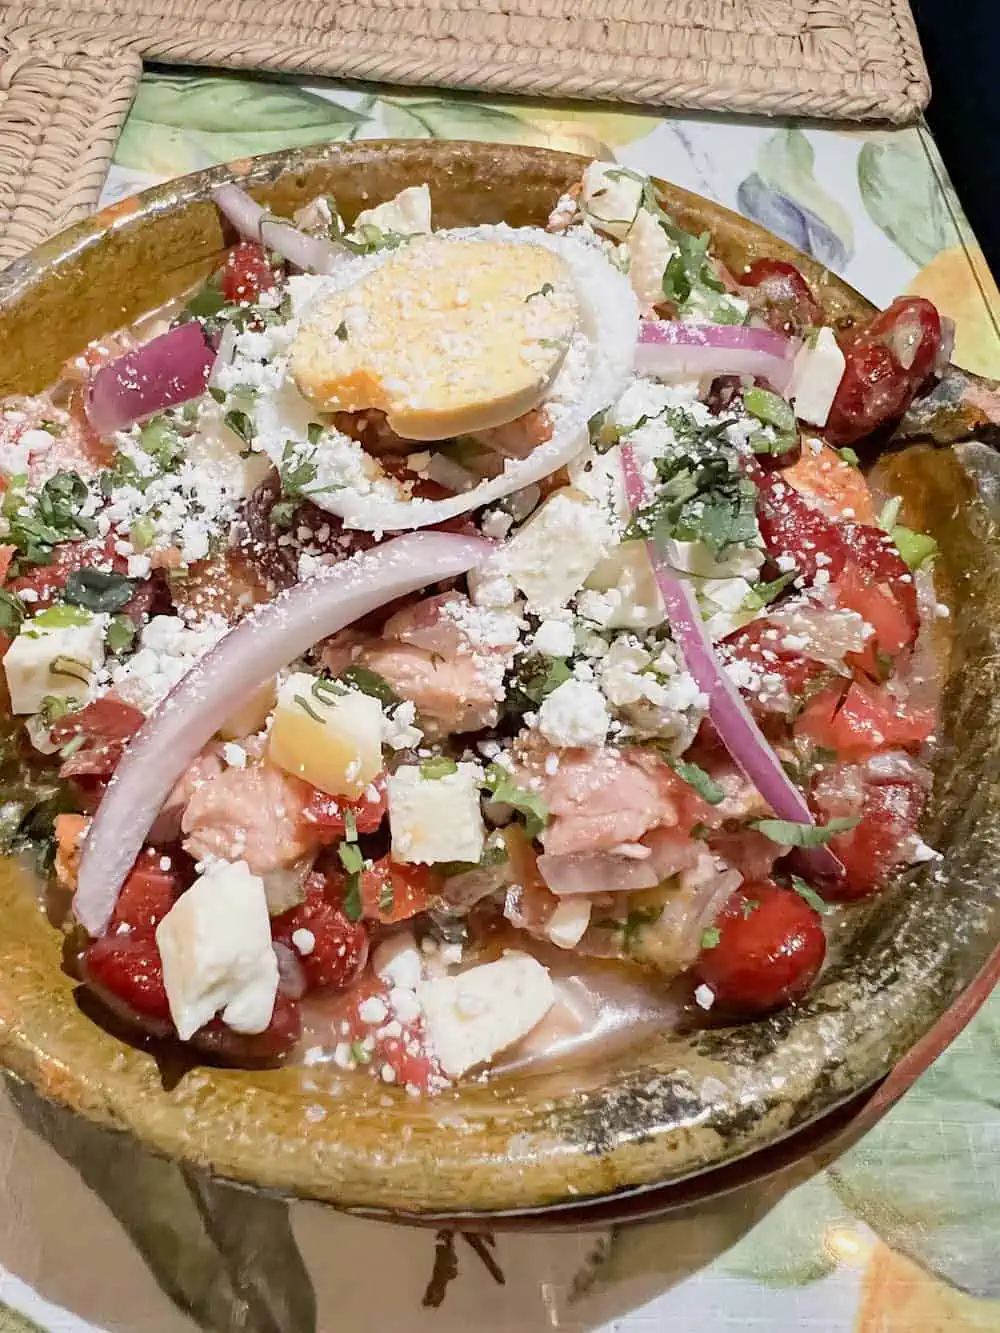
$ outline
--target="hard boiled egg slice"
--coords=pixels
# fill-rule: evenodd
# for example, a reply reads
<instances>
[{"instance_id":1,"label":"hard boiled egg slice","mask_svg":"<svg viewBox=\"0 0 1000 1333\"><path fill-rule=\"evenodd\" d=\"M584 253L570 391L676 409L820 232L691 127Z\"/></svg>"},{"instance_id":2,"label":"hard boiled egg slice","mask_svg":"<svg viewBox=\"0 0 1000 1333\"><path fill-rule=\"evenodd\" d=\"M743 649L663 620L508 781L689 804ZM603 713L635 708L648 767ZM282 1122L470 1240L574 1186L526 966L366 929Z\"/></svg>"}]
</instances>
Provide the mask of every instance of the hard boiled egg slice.
<instances>
[{"instance_id":1,"label":"hard boiled egg slice","mask_svg":"<svg viewBox=\"0 0 1000 1333\"><path fill-rule=\"evenodd\" d=\"M410 440L440 440L510 422L539 404L561 365L580 316L569 265L556 253L540 245L437 235L407 244L362 279L322 302L299 329L291 348L290 371L300 391L324 411L382 410L395 433Z\"/></svg>"}]
</instances>

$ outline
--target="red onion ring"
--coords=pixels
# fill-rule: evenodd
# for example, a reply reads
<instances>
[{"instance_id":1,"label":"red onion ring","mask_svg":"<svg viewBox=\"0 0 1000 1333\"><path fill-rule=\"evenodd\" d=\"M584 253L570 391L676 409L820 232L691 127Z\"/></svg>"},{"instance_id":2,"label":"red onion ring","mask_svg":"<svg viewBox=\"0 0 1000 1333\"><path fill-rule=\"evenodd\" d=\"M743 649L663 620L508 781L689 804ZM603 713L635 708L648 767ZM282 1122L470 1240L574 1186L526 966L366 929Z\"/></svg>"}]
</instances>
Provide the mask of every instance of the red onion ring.
<instances>
[{"instance_id":1,"label":"red onion ring","mask_svg":"<svg viewBox=\"0 0 1000 1333\"><path fill-rule=\"evenodd\" d=\"M225 184L212 191L212 198L218 208L233 224L241 234L275 252L303 271L322 274L329 273L350 253L347 249L323 237L302 232L291 223L270 214L245 191L233 184Z\"/></svg>"},{"instance_id":2,"label":"red onion ring","mask_svg":"<svg viewBox=\"0 0 1000 1333\"><path fill-rule=\"evenodd\" d=\"M206 340L202 324L192 319L137 347L99 369L90 382L85 409L90 424L100 436L105 437L163 409L181 404L203 394L217 355Z\"/></svg>"},{"instance_id":3,"label":"red onion ring","mask_svg":"<svg viewBox=\"0 0 1000 1333\"><path fill-rule=\"evenodd\" d=\"M591 895L603 893L628 892L655 887L662 879L649 859L635 859L612 852L588 852L590 853L543 854L538 857L537 868L548 888L557 896Z\"/></svg>"},{"instance_id":4,"label":"red onion ring","mask_svg":"<svg viewBox=\"0 0 1000 1333\"><path fill-rule=\"evenodd\" d=\"M656 581L662 596L668 620L680 646L687 669L709 701L709 715L727 750L779 819L815 826L815 821L804 797L789 779L778 758L751 715L738 690L715 655L691 585L674 574L655 541L649 540L646 544ZM622 467L629 504L635 510L641 508L646 498L645 487L630 445L622 446ZM844 870L838 858L826 847L802 849L800 855L817 874L840 875Z\"/></svg>"},{"instance_id":5,"label":"red onion ring","mask_svg":"<svg viewBox=\"0 0 1000 1333\"><path fill-rule=\"evenodd\" d=\"M215 732L221 720L240 707L268 679L315 644L385 604L438 581L459 576L484 559L492 548L486 541L450 533L424 533L398 538L327 568L251 612L187 673L128 743L85 839L74 906L75 916L91 935L101 935L109 922L122 885L162 805L173 786Z\"/></svg>"},{"instance_id":6,"label":"red onion ring","mask_svg":"<svg viewBox=\"0 0 1000 1333\"><path fill-rule=\"evenodd\" d=\"M645 321L640 325L639 344L636 351L636 374L649 376L738 374L764 378L781 394L786 390L792 377L796 344L769 329L722 325L700 325L669 321Z\"/></svg>"}]
</instances>

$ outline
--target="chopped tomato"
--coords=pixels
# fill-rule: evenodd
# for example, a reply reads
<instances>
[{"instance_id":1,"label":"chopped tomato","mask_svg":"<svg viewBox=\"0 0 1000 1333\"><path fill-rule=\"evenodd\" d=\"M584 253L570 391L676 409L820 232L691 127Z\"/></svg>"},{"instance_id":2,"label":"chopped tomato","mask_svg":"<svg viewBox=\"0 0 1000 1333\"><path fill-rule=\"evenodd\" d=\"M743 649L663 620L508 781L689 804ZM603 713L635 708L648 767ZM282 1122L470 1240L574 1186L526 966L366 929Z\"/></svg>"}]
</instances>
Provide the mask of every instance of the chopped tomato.
<instances>
[{"instance_id":1,"label":"chopped tomato","mask_svg":"<svg viewBox=\"0 0 1000 1333\"><path fill-rule=\"evenodd\" d=\"M885 688L864 680L855 680L845 691L842 683L830 686L815 697L805 708L795 724L795 735L808 739L817 746L833 751L843 760L863 758L877 751L896 747L917 748L934 732L935 718L931 710L908 708Z\"/></svg>"},{"instance_id":2,"label":"chopped tomato","mask_svg":"<svg viewBox=\"0 0 1000 1333\"><path fill-rule=\"evenodd\" d=\"M167 1035L173 1028L165 986L162 964L154 935L150 932L107 935L92 942L82 954L82 967L85 980L113 1011L132 1021L138 1020L146 1029L160 1035Z\"/></svg>"},{"instance_id":3,"label":"chopped tomato","mask_svg":"<svg viewBox=\"0 0 1000 1333\"><path fill-rule=\"evenodd\" d=\"M240 1033L227 1026L220 1017L213 1019L194 1035L191 1044L220 1062L237 1066L269 1066L277 1063L293 1049L301 1034L301 1017L298 1004L279 989L270 1021L264 1032L253 1034Z\"/></svg>"},{"instance_id":4,"label":"chopped tomato","mask_svg":"<svg viewBox=\"0 0 1000 1333\"><path fill-rule=\"evenodd\" d=\"M439 1090L446 1081L436 1059L428 1049L423 1016L403 1022L394 1013L386 985L376 978L369 978L351 992L342 1019L347 1025L356 1056L360 1055L359 1063L370 1069L380 1080L423 1092ZM370 1023L361 1017L365 1003L374 998L381 1000L383 1016Z\"/></svg>"},{"instance_id":5,"label":"chopped tomato","mask_svg":"<svg viewBox=\"0 0 1000 1333\"><path fill-rule=\"evenodd\" d=\"M272 936L294 951L300 962L311 989L327 988L346 989L362 972L368 957L368 934L363 922L349 920L342 907L343 883L333 876L314 874L306 881L306 901L272 919ZM312 935L312 946L303 952L292 937L300 930Z\"/></svg>"},{"instance_id":6,"label":"chopped tomato","mask_svg":"<svg viewBox=\"0 0 1000 1333\"><path fill-rule=\"evenodd\" d=\"M926 800L925 793L916 785L908 783L887 783L870 786L866 792L860 823L853 829L832 839L829 845L844 865L846 875L825 888L826 896L837 900L852 900L869 894L884 886L891 872L907 859L901 852L901 841L916 833Z\"/></svg>"},{"instance_id":7,"label":"chopped tomato","mask_svg":"<svg viewBox=\"0 0 1000 1333\"><path fill-rule=\"evenodd\" d=\"M180 870L172 858L154 849L145 849L140 855L122 888L110 922L109 933L113 934L122 928L133 933L150 933L169 911L184 887Z\"/></svg>"},{"instance_id":8,"label":"chopped tomato","mask_svg":"<svg viewBox=\"0 0 1000 1333\"><path fill-rule=\"evenodd\" d=\"M303 811L302 819L308 824L313 825L325 841L337 841L345 837L347 831L345 819L348 814L353 815L356 833L373 833L379 828L387 811L387 791L384 777L379 777L360 798L353 800L339 796L333 796L313 788Z\"/></svg>"},{"instance_id":9,"label":"chopped tomato","mask_svg":"<svg viewBox=\"0 0 1000 1333\"><path fill-rule=\"evenodd\" d=\"M853 517L862 524L874 523L876 516L869 487L861 470L845 460L830 446L823 444L817 453L810 447L804 448L799 458L783 469L782 478L808 497L831 517L843 517L845 509L853 511Z\"/></svg>"},{"instance_id":10,"label":"chopped tomato","mask_svg":"<svg viewBox=\"0 0 1000 1333\"><path fill-rule=\"evenodd\" d=\"M432 868L424 865L410 865L394 862L386 855L361 875L361 891L364 917L388 924L408 919L426 910L431 900L439 891L439 880Z\"/></svg>"},{"instance_id":11,"label":"chopped tomato","mask_svg":"<svg viewBox=\"0 0 1000 1333\"><path fill-rule=\"evenodd\" d=\"M62 748L74 741L81 742L65 760L60 770L62 777L83 776L106 778L112 774L127 743L145 721L142 711L108 694L57 720L50 729L52 742Z\"/></svg>"},{"instance_id":12,"label":"chopped tomato","mask_svg":"<svg viewBox=\"0 0 1000 1333\"><path fill-rule=\"evenodd\" d=\"M748 662L762 671L780 677L789 696L794 700L800 698L811 684L827 673L828 669L823 663L800 652L783 649L782 642L788 635L763 618L726 637L721 646L729 659ZM766 700L751 694L750 704L766 705Z\"/></svg>"},{"instance_id":13,"label":"chopped tomato","mask_svg":"<svg viewBox=\"0 0 1000 1333\"><path fill-rule=\"evenodd\" d=\"M276 278L268 263L266 254L262 246L253 242L242 242L229 249L221 275L221 291L226 302L231 303L247 302L252 303L258 300L262 292L273 289L276 284Z\"/></svg>"},{"instance_id":14,"label":"chopped tomato","mask_svg":"<svg viewBox=\"0 0 1000 1333\"><path fill-rule=\"evenodd\" d=\"M783 334L797 334L807 327L824 323L823 311L800 271L790 263L772 258L761 258L750 264L740 279L743 293L772 329Z\"/></svg>"},{"instance_id":15,"label":"chopped tomato","mask_svg":"<svg viewBox=\"0 0 1000 1333\"><path fill-rule=\"evenodd\" d=\"M763 1013L798 999L809 989L825 958L826 942L819 914L794 890L781 887L769 880L748 881L732 894L715 924L718 941L705 940L694 971L699 982L709 987L722 1010L751 1014Z\"/></svg>"},{"instance_id":16,"label":"chopped tomato","mask_svg":"<svg viewBox=\"0 0 1000 1333\"><path fill-rule=\"evenodd\" d=\"M851 524L844 529L844 537L858 566L873 582L886 587L898 604L907 624L908 636L903 643L913 642L919 630L919 614L915 584L911 572L889 535L879 528L862 524Z\"/></svg>"},{"instance_id":17,"label":"chopped tomato","mask_svg":"<svg viewBox=\"0 0 1000 1333\"><path fill-rule=\"evenodd\" d=\"M903 415L922 385L932 373L940 350L942 333L940 317L932 302L920 297L901 297L866 325L843 334L840 343L846 359L845 371L828 418L824 434L830 442L838 445L851 444Z\"/></svg>"},{"instance_id":18,"label":"chopped tomato","mask_svg":"<svg viewBox=\"0 0 1000 1333\"><path fill-rule=\"evenodd\" d=\"M820 569L824 569L831 580L837 580L844 567L848 553L841 526L830 519L785 481L783 473L769 473L751 463L747 469L758 487L758 522L766 550L773 559L778 560L783 556L791 558L799 575L812 582Z\"/></svg>"}]
</instances>

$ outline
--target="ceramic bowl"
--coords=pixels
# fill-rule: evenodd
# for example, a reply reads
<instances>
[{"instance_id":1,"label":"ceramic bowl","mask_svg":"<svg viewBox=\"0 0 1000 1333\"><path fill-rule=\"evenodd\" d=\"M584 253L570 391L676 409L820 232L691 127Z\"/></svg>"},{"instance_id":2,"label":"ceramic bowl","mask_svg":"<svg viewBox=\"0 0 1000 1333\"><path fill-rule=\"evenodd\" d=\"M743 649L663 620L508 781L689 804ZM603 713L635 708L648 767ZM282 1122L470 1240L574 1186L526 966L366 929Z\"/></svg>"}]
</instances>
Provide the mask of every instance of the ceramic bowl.
<instances>
[{"instance_id":1,"label":"ceramic bowl","mask_svg":"<svg viewBox=\"0 0 1000 1333\"><path fill-rule=\"evenodd\" d=\"M634 1213L630 1192L676 1184L777 1145L873 1086L930 1031L988 964L1000 940L1000 688L1000 550L993 519L993 454L982 444L941 447L932 442L890 451L878 465L905 499L907 521L930 530L940 543L939 585L952 610L941 637L948 672L933 801L924 836L944 857L907 875L876 900L848 911L823 978L803 1004L746 1026L663 1034L625 1054L570 1070L551 1070L465 1086L427 1103L359 1077L332 1089L297 1067L261 1072L202 1067L173 1071L156 1053L128 1044L96 1024L80 1006L77 985L61 966L61 938L38 908L35 884L12 862L0 874L0 1057L13 1074L91 1119L136 1135L154 1150L209 1168L223 1177L399 1218L507 1213L602 1201L615 1196ZM246 183L275 211L286 214L321 192L332 192L346 217L410 184L431 184L437 226L492 222L542 224L556 199L581 174L582 159L542 150L477 144L363 142L273 155L186 177L120 203L50 241L0 275L0 393L38 391L80 348L189 287L213 269L227 240L208 191L225 178ZM712 231L719 254L736 271L757 254L791 257L805 270L831 315L847 320L867 313L867 303L839 280L738 216L667 185L667 205L685 228Z\"/></svg>"}]
</instances>

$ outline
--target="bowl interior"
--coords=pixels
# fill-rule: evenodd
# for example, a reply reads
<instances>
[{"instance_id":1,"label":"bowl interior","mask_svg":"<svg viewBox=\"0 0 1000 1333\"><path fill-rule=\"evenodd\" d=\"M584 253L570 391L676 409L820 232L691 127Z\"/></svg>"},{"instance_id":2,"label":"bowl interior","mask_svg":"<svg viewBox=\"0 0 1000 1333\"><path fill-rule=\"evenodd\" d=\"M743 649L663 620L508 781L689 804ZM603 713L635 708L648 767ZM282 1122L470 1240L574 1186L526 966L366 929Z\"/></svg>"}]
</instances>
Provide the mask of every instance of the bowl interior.
<instances>
[{"instance_id":1,"label":"bowl interior","mask_svg":"<svg viewBox=\"0 0 1000 1333\"><path fill-rule=\"evenodd\" d=\"M940 588L952 610L941 631L948 678L932 811L925 836L944 858L910 873L874 902L852 910L822 981L802 1005L751 1025L684 1034L666 1031L615 1058L470 1085L426 1104L361 1079L327 1080L298 1069L252 1072L199 1067L178 1074L90 1021L61 965L60 938L40 914L30 877L11 861L0 867L0 1055L12 1071L94 1119L135 1133L153 1148L208 1166L224 1176L354 1207L420 1215L528 1209L681 1179L775 1142L868 1087L932 1026L1000 944L1000 903L997 890L998 762L1000 552L989 495L997 493L993 455L972 445L956 450L922 446L889 455L878 465L888 485L904 496L907 520L934 533L940 544ZM582 160L543 150L476 144L370 142L273 155L175 181L110 209L53 240L0 275L0 393L35 392L54 380L67 356L182 291L211 270L228 239L206 194L221 178L243 177L274 211L287 214L319 193L332 192L346 217L410 184L431 184L437 226L496 221L542 224L556 199L580 175ZM722 257L735 269L760 253L792 257L808 272L831 315L863 315L868 304L825 270L741 218L668 186L668 207L691 230L711 229Z\"/></svg>"}]
</instances>

